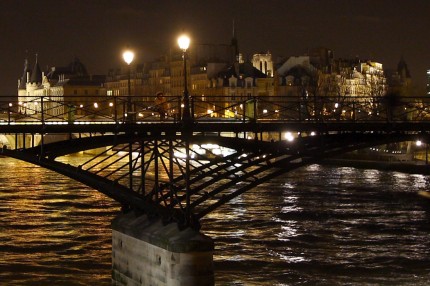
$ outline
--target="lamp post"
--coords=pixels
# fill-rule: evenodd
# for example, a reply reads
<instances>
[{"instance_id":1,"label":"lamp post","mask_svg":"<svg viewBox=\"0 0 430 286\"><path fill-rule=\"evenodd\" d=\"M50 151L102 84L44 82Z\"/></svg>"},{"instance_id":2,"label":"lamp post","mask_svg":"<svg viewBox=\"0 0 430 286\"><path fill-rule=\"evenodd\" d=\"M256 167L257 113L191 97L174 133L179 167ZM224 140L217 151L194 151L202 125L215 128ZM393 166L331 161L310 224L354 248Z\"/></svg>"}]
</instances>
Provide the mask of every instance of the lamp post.
<instances>
[{"instance_id":1,"label":"lamp post","mask_svg":"<svg viewBox=\"0 0 430 286\"><path fill-rule=\"evenodd\" d=\"M123 52L123 58L126 63L128 66L128 86L127 105L127 121L129 122L133 121L132 114L132 108L131 93L130 74L131 73L130 66L134 58L134 52L130 50L127 50Z\"/></svg>"},{"instance_id":2,"label":"lamp post","mask_svg":"<svg viewBox=\"0 0 430 286\"><path fill-rule=\"evenodd\" d=\"M180 48L183 52L183 63L184 85L184 92L183 96L184 108L182 119L185 123L185 121L190 121L191 119L190 106L190 101L187 84L187 68L186 64L187 56L187 50L189 46L190 42L190 38L187 35L183 34L178 39L178 44Z\"/></svg>"},{"instance_id":3,"label":"lamp post","mask_svg":"<svg viewBox=\"0 0 430 286\"><path fill-rule=\"evenodd\" d=\"M178 39L178 44L180 48L183 52L183 63L184 85L184 95L183 93L184 110L182 116L182 121L185 128L184 132L185 136L185 151L186 153L185 166L186 200L185 219L188 226L191 222L191 213L190 196L191 192L190 185L190 139L192 135L191 128L190 130L191 124L190 102L187 84L187 68L186 64L187 50L190 43L190 39L187 35L183 34Z\"/></svg>"},{"instance_id":4,"label":"lamp post","mask_svg":"<svg viewBox=\"0 0 430 286\"><path fill-rule=\"evenodd\" d=\"M8 105L8 125L12 124L11 123L11 109L13 105L14 104L10 103Z\"/></svg>"}]
</instances>

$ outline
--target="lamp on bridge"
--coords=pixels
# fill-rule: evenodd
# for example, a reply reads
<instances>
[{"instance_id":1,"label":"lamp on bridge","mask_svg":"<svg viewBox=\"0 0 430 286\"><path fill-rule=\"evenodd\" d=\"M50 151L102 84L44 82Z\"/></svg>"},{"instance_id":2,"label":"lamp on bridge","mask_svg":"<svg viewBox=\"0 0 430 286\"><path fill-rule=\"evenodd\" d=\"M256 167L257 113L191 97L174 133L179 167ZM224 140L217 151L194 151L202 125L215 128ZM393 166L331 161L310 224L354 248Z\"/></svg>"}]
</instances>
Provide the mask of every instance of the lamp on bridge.
<instances>
[{"instance_id":1,"label":"lamp on bridge","mask_svg":"<svg viewBox=\"0 0 430 286\"><path fill-rule=\"evenodd\" d=\"M127 105L127 114L126 112L127 119L125 119L129 122L133 121L132 103L131 98L131 92L130 75L131 71L130 66L134 58L134 52L130 50L127 50L123 52L123 58L126 63L128 66L128 86Z\"/></svg>"},{"instance_id":2,"label":"lamp on bridge","mask_svg":"<svg viewBox=\"0 0 430 286\"><path fill-rule=\"evenodd\" d=\"M190 107L190 101L187 84L187 68L186 64L187 56L187 50L189 46L190 42L190 39L185 33L178 38L178 44L180 48L183 52L183 63L184 85L184 92L183 97L184 109L182 117L183 122L189 121L193 118L191 118Z\"/></svg>"}]
</instances>

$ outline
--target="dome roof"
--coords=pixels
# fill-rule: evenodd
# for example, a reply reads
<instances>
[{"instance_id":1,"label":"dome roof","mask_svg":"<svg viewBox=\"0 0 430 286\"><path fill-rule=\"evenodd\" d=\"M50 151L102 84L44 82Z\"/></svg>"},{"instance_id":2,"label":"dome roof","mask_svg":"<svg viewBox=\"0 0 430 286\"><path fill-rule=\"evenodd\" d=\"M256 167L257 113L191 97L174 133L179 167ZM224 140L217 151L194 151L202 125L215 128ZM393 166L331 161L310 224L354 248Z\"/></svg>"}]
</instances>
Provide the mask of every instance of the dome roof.
<instances>
[{"instance_id":1,"label":"dome roof","mask_svg":"<svg viewBox=\"0 0 430 286\"><path fill-rule=\"evenodd\" d=\"M75 58L74 61L69 64L69 66L68 66L71 73L72 74L79 76L87 76L88 74L86 68L80 61L78 58Z\"/></svg>"}]
</instances>

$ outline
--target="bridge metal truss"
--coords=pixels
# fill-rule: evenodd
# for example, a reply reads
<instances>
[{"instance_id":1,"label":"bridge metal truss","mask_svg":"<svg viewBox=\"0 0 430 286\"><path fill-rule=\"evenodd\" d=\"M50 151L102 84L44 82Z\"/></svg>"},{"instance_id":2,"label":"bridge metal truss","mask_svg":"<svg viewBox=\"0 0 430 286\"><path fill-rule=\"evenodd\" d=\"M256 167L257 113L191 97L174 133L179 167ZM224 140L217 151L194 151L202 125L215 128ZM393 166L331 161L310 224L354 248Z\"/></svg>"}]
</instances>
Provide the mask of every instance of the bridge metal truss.
<instances>
[{"instance_id":1,"label":"bridge metal truss","mask_svg":"<svg viewBox=\"0 0 430 286\"><path fill-rule=\"evenodd\" d=\"M345 152L388 143L414 140L418 139L428 142L428 134L422 130L430 130L429 126L420 124L410 124L403 126L398 124L332 125L308 124L284 126L286 124L228 124L228 126L217 124L196 124L190 127L185 127L180 124L159 124L148 126L138 126L132 123L127 130L109 129L102 126L87 126L87 133L76 133L74 125L69 128L26 126L27 134L37 130L49 133L69 132L66 140L27 148L3 149L2 154L38 165L67 176L94 188L121 203L124 208L157 216L161 216L165 222L176 222L182 227L190 226L196 228L200 227L200 219L217 208L258 185L292 170ZM70 160L63 160L63 156L87 150L91 150L77 165L71 165ZM301 130L298 137L292 142L281 138L281 132L288 127L292 130ZM225 147L226 154L220 154L219 147ZM311 136L310 130L317 130L316 136ZM29 142L23 146L32 146Z\"/></svg>"},{"instance_id":2,"label":"bridge metal truss","mask_svg":"<svg viewBox=\"0 0 430 286\"><path fill-rule=\"evenodd\" d=\"M94 188L121 203L125 208L160 216L167 222L176 221L181 226L191 226L198 229L200 219L210 212L250 189L290 170L345 152L386 143L419 139L427 143L430 130L430 99L422 97L340 97L318 96L309 97L263 96L255 97L231 96L191 97L191 118L181 121L181 97L173 96L167 98L169 108L165 121L161 121L152 97L70 96L66 99L53 96L23 97L16 103L9 102L9 98L0 97L0 139L14 137L1 152L5 155L29 162L58 172ZM63 156L89 150L82 161L74 165L64 160ZM292 143L280 135L286 131L296 132L299 136ZM63 140L48 144L50 135L63 136ZM219 146L227 148L224 155L220 150ZM38 135L40 142L35 142Z\"/></svg>"}]
</instances>

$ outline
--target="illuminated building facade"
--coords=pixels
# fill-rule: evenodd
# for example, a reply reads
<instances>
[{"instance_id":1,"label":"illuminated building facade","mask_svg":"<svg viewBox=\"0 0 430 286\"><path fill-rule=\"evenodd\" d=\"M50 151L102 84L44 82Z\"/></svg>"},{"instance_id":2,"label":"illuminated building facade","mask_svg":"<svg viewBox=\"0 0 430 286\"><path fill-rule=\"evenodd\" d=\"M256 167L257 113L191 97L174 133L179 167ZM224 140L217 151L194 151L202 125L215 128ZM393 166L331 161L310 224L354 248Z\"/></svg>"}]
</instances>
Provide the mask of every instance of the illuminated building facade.
<instances>
[{"instance_id":1,"label":"illuminated building facade","mask_svg":"<svg viewBox=\"0 0 430 286\"><path fill-rule=\"evenodd\" d=\"M274 64L272 58L272 56L270 52L266 52L268 53L260 53L254 54L252 58L252 62L253 66L269 77L273 77L274 75Z\"/></svg>"},{"instance_id":2,"label":"illuminated building facade","mask_svg":"<svg viewBox=\"0 0 430 286\"><path fill-rule=\"evenodd\" d=\"M314 111L300 116L319 116L330 115L334 112L339 112L338 107L345 103L352 100L361 103L365 112L373 112L376 108L376 98L383 96L387 93L387 81L385 77L382 64L374 61L362 61L358 58L354 59L334 59L332 50L325 49L319 49L307 55L290 57L277 66L275 74L274 89L274 93L280 105L288 107L287 110L296 110L299 105L312 105L315 100L325 97L331 98L318 108L309 108ZM353 116L345 111L341 116ZM289 116L281 111L280 116Z\"/></svg>"},{"instance_id":3,"label":"illuminated building facade","mask_svg":"<svg viewBox=\"0 0 430 286\"><path fill-rule=\"evenodd\" d=\"M42 108L41 101L43 96L43 108L53 116L63 117L70 115L70 108L75 113L79 113L79 107L91 104L97 104L97 102L89 103L90 97L92 102L97 99L93 96L100 96L101 100L107 95L103 85L106 76L90 76L84 66L77 58L66 67L51 67L47 72L42 72L37 57L33 69L30 69L27 58L25 61L23 75L18 81L18 96L19 112L29 115L40 113ZM60 103L68 101L67 105Z\"/></svg>"},{"instance_id":4,"label":"illuminated building facade","mask_svg":"<svg viewBox=\"0 0 430 286\"><path fill-rule=\"evenodd\" d=\"M107 75L104 87L108 96L124 96L128 95L128 68L125 67L121 69L110 69ZM144 65L139 64L134 66L132 63L130 71L130 89L131 95L138 95L142 94L144 86L144 77L145 73L144 69Z\"/></svg>"},{"instance_id":5,"label":"illuminated building facade","mask_svg":"<svg viewBox=\"0 0 430 286\"><path fill-rule=\"evenodd\" d=\"M430 95L430 69L428 69L427 72L427 84L426 82L427 95Z\"/></svg>"},{"instance_id":6,"label":"illuminated building facade","mask_svg":"<svg viewBox=\"0 0 430 286\"><path fill-rule=\"evenodd\" d=\"M387 92L387 85L382 64L374 61L368 61L362 62L358 59L349 60L341 59L336 60L332 59L326 65L319 65L321 61L315 62L311 56L294 56L289 58L279 66L276 73L277 77L276 84L276 95L281 96L290 96L299 95L306 93L317 96L338 96L359 97L382 96Z\"/></svg>"}]
</instances>

